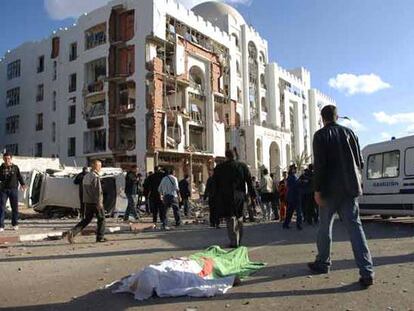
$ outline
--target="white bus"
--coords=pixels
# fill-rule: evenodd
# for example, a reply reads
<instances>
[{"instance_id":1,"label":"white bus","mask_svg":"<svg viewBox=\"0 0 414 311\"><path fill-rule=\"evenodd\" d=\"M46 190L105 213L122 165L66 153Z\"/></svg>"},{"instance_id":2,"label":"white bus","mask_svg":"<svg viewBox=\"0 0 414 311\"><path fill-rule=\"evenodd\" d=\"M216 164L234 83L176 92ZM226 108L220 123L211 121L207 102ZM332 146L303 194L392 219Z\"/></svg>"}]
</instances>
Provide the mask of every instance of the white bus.
<instances>
[{"instance_id":1,"label":"white bus","mask_svg":"<svg viewBox=\"0 0 414 311\"><path fill-rule=\"evenodd\" d=\"M360 210L361 214L370 215L380 215L384 218L388 218L392 216L414 216L414 136L401 138L366 146L362 151L365 163L362 177L363 183L363 195L360 199Z\"/></svg>"}]
</instances>

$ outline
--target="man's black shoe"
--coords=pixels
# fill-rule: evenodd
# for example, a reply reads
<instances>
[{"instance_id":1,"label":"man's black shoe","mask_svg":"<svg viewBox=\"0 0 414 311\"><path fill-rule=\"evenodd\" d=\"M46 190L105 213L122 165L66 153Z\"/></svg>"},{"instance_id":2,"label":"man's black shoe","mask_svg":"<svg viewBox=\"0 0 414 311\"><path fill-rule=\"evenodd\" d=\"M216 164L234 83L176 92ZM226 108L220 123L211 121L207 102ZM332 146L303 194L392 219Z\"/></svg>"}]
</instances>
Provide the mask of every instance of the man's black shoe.
<instances>
[{"instance_id":1,"label":"man's black shoe","mask_svg":"<svg viewBox=\"0 0 414 311\"><path fill-rule=\"evenodd\" d=\"M329 273L330 269L328 266L324 266L317 262L311 262L313 263L308 263L308 268L315 274L325 274Z\"/></svg>"},{"instance_id":2,"label":"man's black shoe","mask_svg":"<svg viewBox=\"0 0 414 311\"><path fill-rule=\"evenodd\" d=\"M102 243L107 242L109 241L105 238L101 238L96 240L97 243Z\"/></svg>"},{"instance_id":3,"label":"man's black shoe","mask_svg":"<svg viewBox=\"0 0 414 311\"><path fill-rule=\"evenodd\" d=\"M359 282L362 287L367 288L373 285L374 283L374 278L372 277L361 277L359 280Z\"/></svg>"}]
</instances>

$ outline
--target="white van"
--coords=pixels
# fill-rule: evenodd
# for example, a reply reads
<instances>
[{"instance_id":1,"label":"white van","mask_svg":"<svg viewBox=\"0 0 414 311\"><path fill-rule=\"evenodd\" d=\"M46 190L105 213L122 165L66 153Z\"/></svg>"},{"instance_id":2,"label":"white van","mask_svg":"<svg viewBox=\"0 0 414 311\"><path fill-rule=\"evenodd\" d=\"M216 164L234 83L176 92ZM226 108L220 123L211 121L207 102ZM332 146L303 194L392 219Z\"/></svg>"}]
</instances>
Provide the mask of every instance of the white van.
<instances>
[{"instance_id":1,"label":"white van","mask_svg":"<svg viewBox=\"0 0 414 311\"><path fill-rule=\"evenodd\" d=\"M414 216L414 136L401 138L366 146L363 150L365 164L362 177L363 183L363 195L360 199L360 210L361 214L370 215L381 215L384 219L393 216Z\"/></svg>"}]
</instances>

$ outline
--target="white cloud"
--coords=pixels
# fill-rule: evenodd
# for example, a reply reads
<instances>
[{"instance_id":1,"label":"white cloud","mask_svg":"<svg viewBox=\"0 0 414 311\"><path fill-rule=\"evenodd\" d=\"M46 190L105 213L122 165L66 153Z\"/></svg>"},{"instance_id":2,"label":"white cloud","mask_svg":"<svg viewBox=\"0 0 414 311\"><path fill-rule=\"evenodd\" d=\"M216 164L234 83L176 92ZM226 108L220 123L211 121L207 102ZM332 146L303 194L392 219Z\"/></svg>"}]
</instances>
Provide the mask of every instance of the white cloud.
<instances>
[{"instance_id":1,"label":"white cloud","mask_svg":"<svg viewBox=\"0 0 414 311\"><path fill-rule=\"evenodd\" d=\"M251 4L253 0L212 0L214 1L227 3L231 5L249 5ZM191 8L201 3L206 2L206 0L179 0L182 4L188 8Z\"/></svg>"},{"instance_id":2,"label":"white cloud","mask_svg":"<svg viewBox=\"0 0 414 311\"><path fill-rule=\"evenodd\" d=\"M378 76L374 74L361 75L357 75L346 73L342 74L338 74L335 78L331 78L329 81L329 86L342 92L344 92L348 95L363 94L371 94L383 89L391 88L391 85L385 82Z\"/></svg>"},{"instance_id":3,"label":"white cloud","mask_svg":"<svg viewBox=\"0 0 414 311\"><path fill-rule=\"evenodd\" d=\"M109 0L44 0L44 6L49 15L53 19L58 20L62 20L68 18L76 18L83 14L83 13L92 11L97 8L103 6L109 2ZM232 5L250 5L253 0L224 0L220 2L225 2ZM191 7L206 1L204 0L178 0L185 6L188 8L193 8Z\"/></svg>"},{"instance_id":4,"label":"white cloud","mask_svg":"<svg viewBox=\"0 0 414 311\"><path fill-rule=\"evenodd\" d=\"M86 12L89 12L97 8L105 5L109 0L48 0L44 0L44 5L46 10L51 18L57 20L62 20L68 18L76 18Z\"/></svg>"},{"instance_id":5,"label":"white cloud","mask_svg":"<svg viewBox=\"0 0 414 311\"><path fill-rule=\"evenodd\" d=\"M355 131L362 132L360 131L365 131L367 128L362 124L358 121L354 119L341 119L339 123L343 125L344 126L348 127Z\"/></svg>"},{"instance_id":6,"label":"white cloud","mask_svg":"<svg viewBox=\"0 0 414 311\"><path fill-rule=\"evenodd\" d=\"M382 132L380 135L382 139L386 140L391 139L392 135L387 132Z\"/></svg>"},{"instance_id":7,"label":"white cloud","mask_svg":"<svg viewBox=\"0 0 414 311\"><path fill-rule=\"evenodd\" d=\"M380 112L376 112L373 114L375 118L378 122L390 125L401 124L410 124L414 122L414 112L405 113L389 114L386 113L382 111Z\"/></svg>"}]
</instances>

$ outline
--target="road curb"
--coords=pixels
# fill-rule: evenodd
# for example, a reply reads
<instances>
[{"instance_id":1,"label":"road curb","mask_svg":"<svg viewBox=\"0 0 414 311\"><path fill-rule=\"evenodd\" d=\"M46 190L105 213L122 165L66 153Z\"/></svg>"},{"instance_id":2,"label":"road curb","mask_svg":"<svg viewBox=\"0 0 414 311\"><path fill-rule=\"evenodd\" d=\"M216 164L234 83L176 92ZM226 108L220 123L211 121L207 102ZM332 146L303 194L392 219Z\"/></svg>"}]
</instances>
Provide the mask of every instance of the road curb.
<instances>
[{"instance_id":1,"label":"road curb","mask_svg":"<svg viewBox=\"0 0 414 311\"><path fill-rule=\"evenodd\" d=\"M36 234L26 234L14 236L0 236L0 245L4 245L13 244L21 242L37 242L47 240L55 240L62 239L64 234L67 231L53 231L49 232ZM147 224L131 224L129 225L124 225L108 227L105 230L105 234L112 234L117 233L130 232L137 233L145 231L151 228L151 225ZM83 230L81 234L84 236L95 235L96 231L96 227L88 227Z\"/></svg>"}]
</instances>

